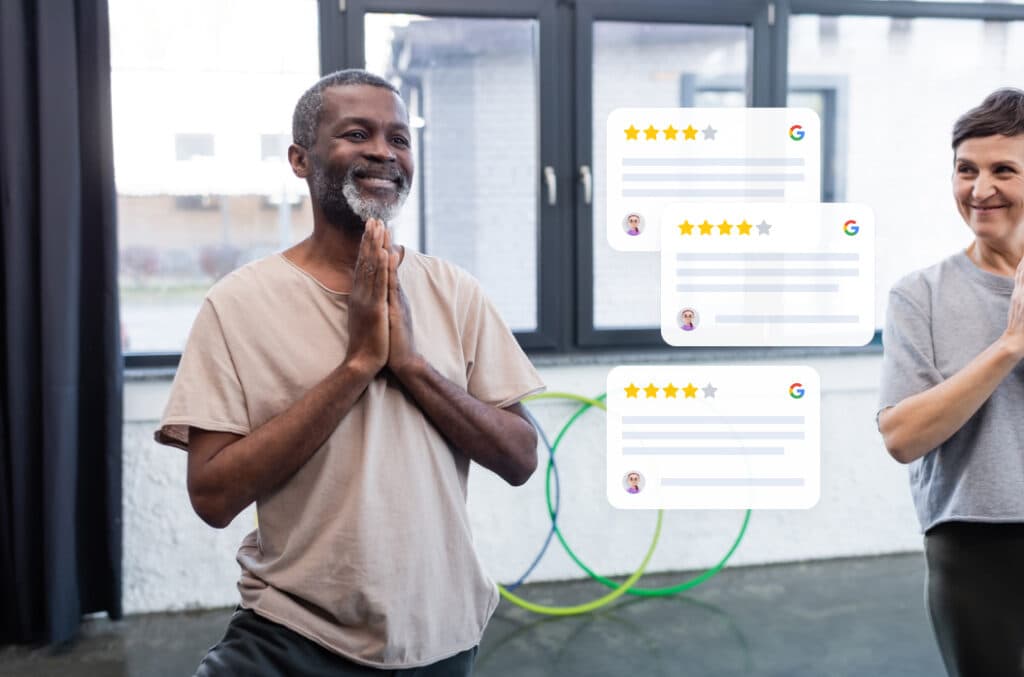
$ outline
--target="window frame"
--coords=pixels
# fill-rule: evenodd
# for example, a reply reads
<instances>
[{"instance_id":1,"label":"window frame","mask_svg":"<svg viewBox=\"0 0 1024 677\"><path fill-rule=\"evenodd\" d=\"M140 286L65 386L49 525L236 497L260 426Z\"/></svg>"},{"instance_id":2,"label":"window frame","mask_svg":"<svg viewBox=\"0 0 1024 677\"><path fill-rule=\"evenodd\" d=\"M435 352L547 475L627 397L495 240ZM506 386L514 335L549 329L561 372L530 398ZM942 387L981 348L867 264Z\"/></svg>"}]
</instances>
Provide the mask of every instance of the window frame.
<instances>
[{"instance_id":1,"label":"window frame","mask_svg":"<svg viewBox=\"0 0 1024 677\"><path fill-rule=\"evenodd\" d=\"M657 328L598 330L593 328L593 213L583 202L578 170L584 165L592 168L592 31L594 20L751 25L750 105L758 107L785 106L788 93L788 28L791 15L863 16L1024 22L1024 4L945 2L909 0L639 0L626 6L618 0L524 0L508 6L496 0L318 0L320 73L364 65L363 16L369 12L398 12L444 17L491 18L532 18L538 21L539 168L552 167L556 171L558 202L548 206L542 180L538 175L537 300L537 330L515 333L520 343L532 356L603 361L619 352L664 356L666 349ZM854 354L879 351L882 333L876 332L874 339L863 348L741 348L728 350L733 359ZM129 352L124 355L126 369L145 371L173 369L180 360L180 353ZM843 83L811 82L796 78L799 89L831 90L837 95L837 109L842 112L845 95ZM723 348L686 350L687 358L717 359ZM835 200L843 198L844 180L837 176ZM842 133L835 138L841 150Z\"/></svg>"}]
</instances>

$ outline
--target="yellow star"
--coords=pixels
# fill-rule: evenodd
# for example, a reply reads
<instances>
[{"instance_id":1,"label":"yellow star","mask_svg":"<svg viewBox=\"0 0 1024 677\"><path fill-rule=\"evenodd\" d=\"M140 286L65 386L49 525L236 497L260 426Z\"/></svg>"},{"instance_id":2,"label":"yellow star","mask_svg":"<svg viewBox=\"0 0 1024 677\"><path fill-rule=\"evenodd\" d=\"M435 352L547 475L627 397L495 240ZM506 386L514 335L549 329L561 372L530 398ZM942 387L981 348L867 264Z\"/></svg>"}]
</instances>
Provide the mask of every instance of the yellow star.
<instances>
[{"instance_id":1,"label":"yellow star","mask_svg":"<svg viewBox=\"0 0 1024 677\"><path fill-rule=\"evenodd\" d=\"M682 223L677 225L680 230L680 235L692 235L694 224L690 224L687 220Z\"/></svg>"},{"instance_id":2,"label":"yellow star","mask_svg":"<svg viewBox=\"0 0 1024 677\"><path fill-rule=\"evenodd\" d=\"M677 138L678 130L674 128L671 125L664 130L665 140L676 140Z\"/></svg>"},{"instance_id":3,"label":"yellow star","mask_svg":"<svg viewBox=\"0 0 1024 677\"><path fill-rule=\"evenodd\" d=\"M740 235L750 235L751 227L752 229L752 224L750 224L744 219L741 223L737 225Z\"/></svg>"},{"instance_id":4,"label":"yellow star","mask_svg":"<svg viewBox=\"0 0 1024 677\"><path fill-rule=\"evenodd\" d=\"M696 140L696 137L698 130L692 127L692 125L688 125L688 127L684 130L683 130L686 140Z\"/></svg>"},{"instance_id":5,"label":"yellow star","mask_svg":"<svg viewBox=\"0 0 1024 677\"><path fill-rule=\"evenodd\" d=\"M628 387L625 388L627 398L637 398L639 390L632 382Z\"/></svg>"},{"instance_id":6,"label":"yellow star","mask_svg":"<svg viewBox=\"0 0 1024 677\"><path fill-rule=\"evenodd\" d=\"M679 389L670 383L667 387L663 388L665 392L667 398L675 398L676 394Z\"/></svg>"},{"instance_id":7,"label":"yellow star","mask_svg":"<svg viewBox=\"0 0 1024 677\"><path fill-rule=\"evenodd\" d=\"M730 235L732 226L727 220L723 220L723 222L718 226L721 235Z\"/></svg>"},{"instance_id":8,"label":"yellow star","mask_svg":"<svg viewBox=\"0 0 1024 677\"><path fill-rule=\"evenodd\" d=\"M648 397L646 398L656 398L659 389L653 383L643 389Z\"/></svg>"},{"instance_id":9,"label":"yellow star","mask_svg":"<svg viewBox=\"0 0 1024 677\"><path fill-rule=\"evenodd\" d=\"M713 225L706 220L701 224L699 226L701 235L711 235L712 231Z\"/></svg>"},{"instance_id":10,"label":"yellow star","mask_svg":"<svg viewBox=\"0 0 1024 677\"><path fill-rule=\"evenodd\" d=\"M630 127L624 130L626 135L626 140L638 140L638 135L640 130L636 129L631 123Z\"/></svg>"},{"instance_id":11,"label":"yellow star","mask_svg":"<svg viewBox=\"0 0 1024 677\"><path fill-rule=\"evenodd\" d=\"M699 389L690 382L686 387L683 388L685 394L685 398L692 398L696 399L696 393Z\"/></svg>"},{"instance_id":12,"label":"yellow star","mask_svg":"<svg viewBox=\"0 0 1024 677\"><path fill-rule=\"evenodd\" d=\"M652 125L645 129L644 132L646 136L646 140L653 140L657 139L658 130Z\"/></svg>"}]
</instances>

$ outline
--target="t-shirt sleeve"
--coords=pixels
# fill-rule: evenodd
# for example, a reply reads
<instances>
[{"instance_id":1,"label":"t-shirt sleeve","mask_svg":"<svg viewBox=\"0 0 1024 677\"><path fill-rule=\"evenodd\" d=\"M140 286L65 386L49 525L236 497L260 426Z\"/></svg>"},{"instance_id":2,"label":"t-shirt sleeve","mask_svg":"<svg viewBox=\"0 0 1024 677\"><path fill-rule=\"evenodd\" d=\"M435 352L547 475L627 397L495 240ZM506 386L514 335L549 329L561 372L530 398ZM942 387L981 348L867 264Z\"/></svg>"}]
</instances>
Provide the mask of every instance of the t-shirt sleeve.
<instances>
[{"instance_id":1,"label":"t-shirt sleeve","mask_svg":"<svg viewBox=\"0 0 1024 677\"><path fill-rule=\"evenodd\" d=\"M494 305L486 296L476 280L465 273L460 284L463 289L462 297L464 305L461 326L462 347L466 368L467 392L483 402L500 407L510 406L531 394L543 391L545 387L539 375L521 348Z\"/></svg>"},{"instance_id":2,"label":"t-shirt sleeve","mask_svg":"<svg viewBox=\"0 0 1024 677\"><path fill-rule=\"evenodd\" d=\"M188 450L188 426L214 431L222 431L244 435L250 433L250 427L244 392L233 361L220 319L212 302L207 298L203 303L193 325L172 385L169 399L159 426L153 435L157 442Z\"/></svg>"},{"instance_id":3,"label":"t-shirt sleeve","mask_svg":"<svg viewBox=\"0 0 1024 677\"><path fill-rule=\"evenodd\" d=\"M930 314L923 308L923 304L915 301L903 291L893 289L889 296L886 324L883 335L884 352L880 393L879 410L896 405L905 398L922 392L942 382L943 378L935 364Z\"/></svg>"}]
</instances>

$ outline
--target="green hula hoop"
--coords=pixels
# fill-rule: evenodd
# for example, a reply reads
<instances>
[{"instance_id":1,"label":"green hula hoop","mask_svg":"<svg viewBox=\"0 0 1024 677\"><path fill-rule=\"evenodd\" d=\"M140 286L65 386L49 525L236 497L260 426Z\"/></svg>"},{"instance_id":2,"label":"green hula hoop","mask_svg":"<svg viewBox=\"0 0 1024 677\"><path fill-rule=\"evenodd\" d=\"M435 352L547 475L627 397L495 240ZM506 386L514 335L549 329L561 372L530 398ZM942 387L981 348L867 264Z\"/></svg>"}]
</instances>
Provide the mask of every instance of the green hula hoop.
<instances>
[{"instance_id":1,"label":"green hula hoop","mask_svg":"<svg viewBox=\"0 0 1024 677\"><path fill-rule=\"evenodd\" d=\"M631 586L626 593L636 596L658 597L674 595L697 586L709 580L722 570L738 548L744 537L753 511L748 508L737 536L729 549L719 562L691 579L675 585L659 588L642 588ZM558 433L552 446L556 450L567 431L583 413L593 406L606 411L605 394L601 394L596 398L590 398L572 393L560 392L537 394L527 399L569 399L583 404ZM567 554L592 579L610 588L617 589L619 584L593 571L577 556L568 544L560 529L555 525L555 533ZM549 516L554 517L551 493L551 482L553 467L549 459L546 477L546 498ZM659 510L659 524L663 512Z\"/></svg>"}]
</instances>

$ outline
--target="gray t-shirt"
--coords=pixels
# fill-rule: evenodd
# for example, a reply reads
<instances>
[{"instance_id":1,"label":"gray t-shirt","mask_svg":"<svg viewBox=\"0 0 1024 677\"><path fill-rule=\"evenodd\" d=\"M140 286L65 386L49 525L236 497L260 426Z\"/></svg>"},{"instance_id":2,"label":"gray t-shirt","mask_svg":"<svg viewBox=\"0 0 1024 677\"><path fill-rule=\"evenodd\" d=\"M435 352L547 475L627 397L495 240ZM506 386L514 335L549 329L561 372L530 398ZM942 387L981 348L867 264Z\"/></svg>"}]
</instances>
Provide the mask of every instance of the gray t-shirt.
<instances>
[{"instance_id":1,"label":"gray t-shirt","mask_svg":"<svg viewBox=\"0 0 1024 677\"><path fill-rule=\"evenodd\" d=\"M980 270L963 251L930 267L903 277L890 291L884 339L884 355L881 385L880 408L894 406L905 398L931 388L956 373L999 338L1005 329L1010 299L1014 284L1013 279ZM1020 362L962 428L941 445L909 465L912 492L922 531L945 521L1024 522L1024 362Z\"/></svg>"}]
</instances>

